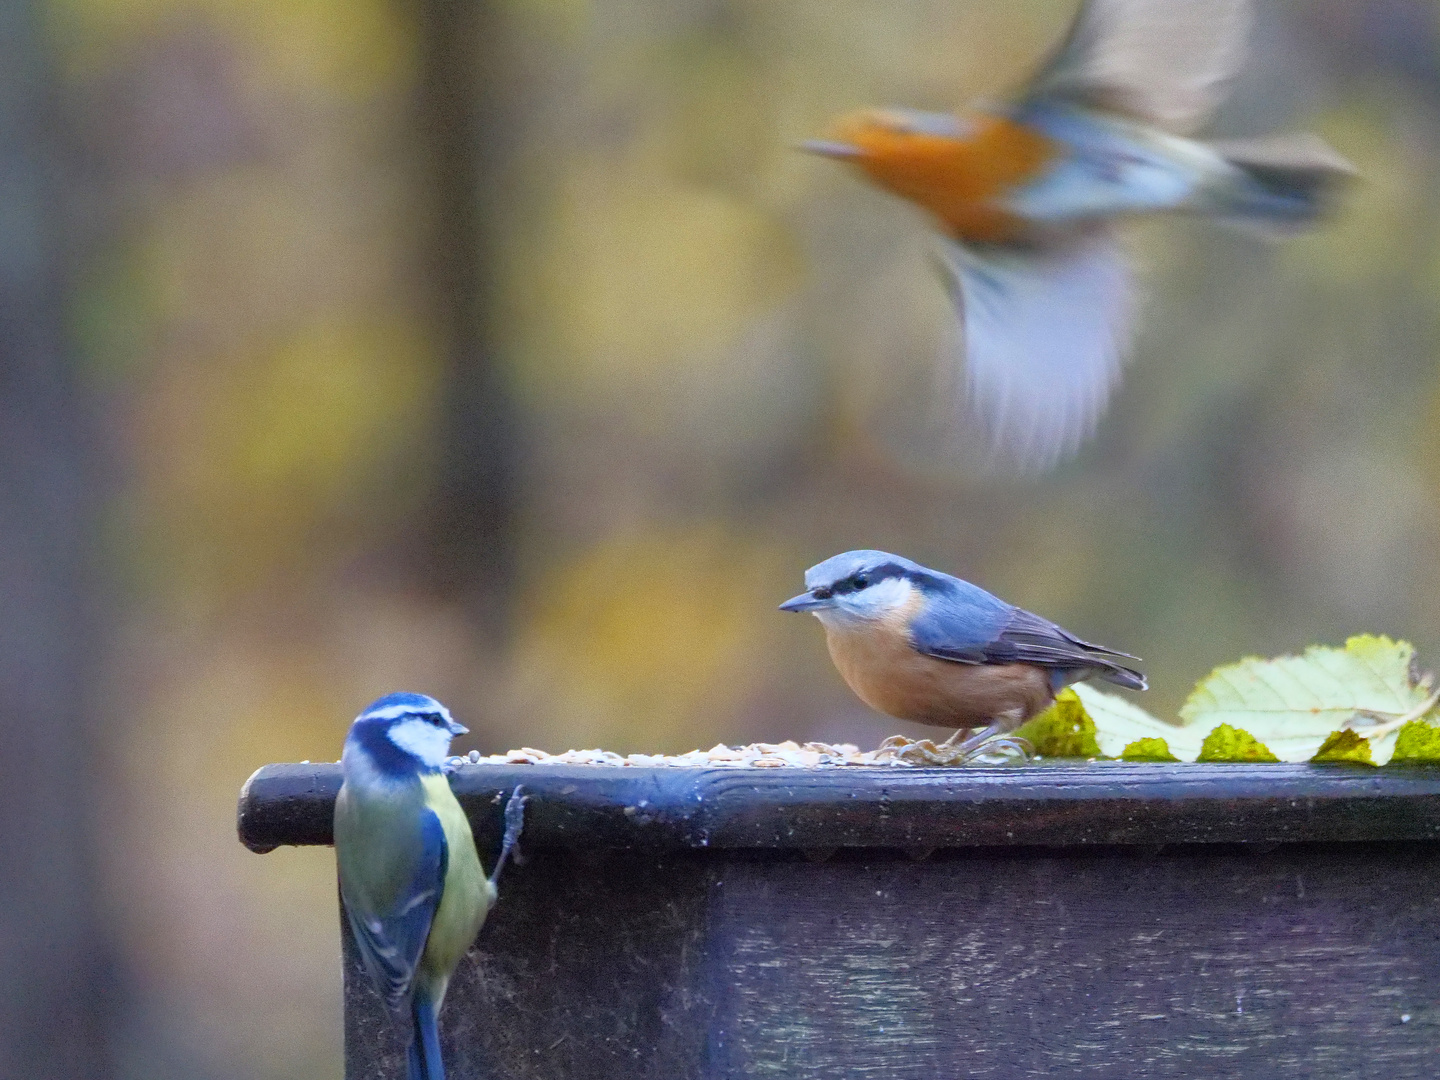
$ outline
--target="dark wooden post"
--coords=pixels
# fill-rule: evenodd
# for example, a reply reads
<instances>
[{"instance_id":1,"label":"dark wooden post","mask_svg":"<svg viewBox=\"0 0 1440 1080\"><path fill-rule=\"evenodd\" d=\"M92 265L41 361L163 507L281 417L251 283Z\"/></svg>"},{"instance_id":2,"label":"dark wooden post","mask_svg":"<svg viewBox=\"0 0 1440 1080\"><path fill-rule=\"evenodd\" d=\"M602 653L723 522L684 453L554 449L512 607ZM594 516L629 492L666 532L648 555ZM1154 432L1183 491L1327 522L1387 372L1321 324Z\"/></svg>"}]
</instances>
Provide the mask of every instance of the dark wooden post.
<instances>
[{"instance_id":1,"label":"dark wooden post","mask_svg":"<svg viewBox=\"0 0 1440 1080\"><path fill-rule=\"evenodd\" d=\"M509 386L495 355L491 331L493 230L488 219L509 139L504 131L504 52L497 42L500 19L488 0L422 0L419 6L422 71L418 106L428 169L426 188L430 196L429 285L445 361L439 476L430 523L427 576L432 586L447 598L462 600L483 629L498 635L503 627L510 576L517 427Z\"/></svg>"},{"instance_id":2,"label":"dark wooden post","mask_svg":"<svg viewBox=\"0 0 1440 1080\"><path fill-rule=\"evenodd\" d=\"M1440 1041L1440 770L1100 763L989 769L692 769L465 766L451 779L484 847L498 839L500 795L522 781L530 795L524 864L506 873L501 902L454 982L442 1023L451 1078L578 1080L710 1078L1199 1077L1434 1077ZM260 769L241 795L240 834L251 848L327 843L338 767L282 765ZM376 1080L403 1076L401 1040L345 943L347 1078Z\"/></svg>"},{"instance_id":3,"label":"dark wooden post","mask_svg":"<svg viewBox=\"0 0 1440 1080\"><path fill-rule=\"evenodd\" d=\"M0 1076L46 1080L96 1080L112 1074L108 1028L119 1005L113 984L112 939L100 921L94 864L96 828L91 785L75 782L77 765L105 748L86 721L95 702L85 700L95 647L88 543L94 538L94 460L88 450L93 426L77 388L74 358L64 338L66 181L59 151L63 128L39 5L22 0L0 0L0 463L0 751Z\"/></svg>"}]
</instances>

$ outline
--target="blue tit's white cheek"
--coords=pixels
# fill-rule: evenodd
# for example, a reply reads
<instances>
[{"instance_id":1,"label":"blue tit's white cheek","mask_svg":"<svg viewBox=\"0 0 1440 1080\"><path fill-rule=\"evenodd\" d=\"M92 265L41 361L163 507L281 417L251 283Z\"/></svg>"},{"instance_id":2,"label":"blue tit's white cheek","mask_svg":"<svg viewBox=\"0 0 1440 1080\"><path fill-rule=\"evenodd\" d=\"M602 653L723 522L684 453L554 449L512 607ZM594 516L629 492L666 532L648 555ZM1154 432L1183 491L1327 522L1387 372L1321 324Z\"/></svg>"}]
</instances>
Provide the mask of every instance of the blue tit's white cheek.
<instances>
[{"instance_id":1,"label":"blue tit's white cheek","mask_svg":"<svg viewBox=\"0 0 1440 1080\"><path fill-rule=\"evenodd\" d=\"M388 731L388 738L401 749L412 755L426 766L432 768L439 768L447 757L452 737L449 731L443 726L437 726L426 720L416 718L396 722Z\"/></svg>"}]
</instances>

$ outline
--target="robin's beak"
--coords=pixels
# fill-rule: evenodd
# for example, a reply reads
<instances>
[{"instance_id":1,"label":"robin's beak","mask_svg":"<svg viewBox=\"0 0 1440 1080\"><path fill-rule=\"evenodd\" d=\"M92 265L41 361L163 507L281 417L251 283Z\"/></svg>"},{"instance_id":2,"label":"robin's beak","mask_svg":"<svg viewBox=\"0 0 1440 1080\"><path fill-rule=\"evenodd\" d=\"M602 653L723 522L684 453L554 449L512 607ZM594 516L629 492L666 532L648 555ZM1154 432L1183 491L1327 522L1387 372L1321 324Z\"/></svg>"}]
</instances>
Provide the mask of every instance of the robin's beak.
<instances>
[{"instance_id":1,"label":"robin's beak","mask_svg":"<svg viewBox=\"0 0 1440 1080\"><path fill-rule=\"evenodd\" d=\"M807 140L797 145L797 149L827 157L846 159L858 157L863 153L860 148L848 143L830 140Z\"/></svg>"}]
</instances>

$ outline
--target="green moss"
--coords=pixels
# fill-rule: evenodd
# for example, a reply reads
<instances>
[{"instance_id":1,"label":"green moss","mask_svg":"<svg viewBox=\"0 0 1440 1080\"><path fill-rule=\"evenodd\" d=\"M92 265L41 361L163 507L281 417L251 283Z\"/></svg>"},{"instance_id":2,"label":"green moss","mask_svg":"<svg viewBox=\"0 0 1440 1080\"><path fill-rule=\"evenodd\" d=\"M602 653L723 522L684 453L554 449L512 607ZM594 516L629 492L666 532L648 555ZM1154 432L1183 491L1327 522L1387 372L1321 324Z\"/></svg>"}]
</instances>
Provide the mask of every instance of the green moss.
<instances>
[{"instance_id":1,"label":"green moss","mask_svg":"<svg viewBox=\"0 0 1440 1080\"><path fill-rule=\"evenodd\" d=\"M1057 695L1055 703L1044 712L1034 717L1013 734L1032 743L1037 755L1044 757L1092 758L1102 756L1096 740L1096 729L1075 692L1067 687Z\"/></svg>"},{"instance_id":2,"label":"green moss","mask_svg":"<svg viewBox=\"0 0 1440 1080\"><path fill-rule=\"evenodd\" d=\"M1329 735L1311 760L1315 762L1345 762L1374 765L1370 741L1350 729L1334 731Z\"/></svg>"},{"instance_id":3,"label":"green moss","mask_svg":"<svg viewBox=\"0 0 1440 1080\"><path fill-rule=\"evenodd\" d=\"M1250 733L1227 724L1220 724L1206 736L1197 759L1198 762L1278 762L1279 758Z\"/></svg>"},{"instance_id":4,"label":"green moss","mask_svg":"<svg viewBox=\"0 0 1440 1080\"><path fill-rule=\"evenodd\" d=\"M1131 761L1166 762L1177 762L1181 760L1172 754L1165 739L1156 737L1148 737L1135 740L1125 746L1120 756L1122 760Z\"/></svg>"},{"instance_id":5,"label":"green moss","mask_svg":"<svg viewBox=\"0 0 1440 1080\"><path fill-rule=\"evenodd\" d=\"M1421 719L1405 724L1398 733L1394 752L1390 763L1440 763L1440 726L1433 725Z\"/></svg>"}]
</instances>

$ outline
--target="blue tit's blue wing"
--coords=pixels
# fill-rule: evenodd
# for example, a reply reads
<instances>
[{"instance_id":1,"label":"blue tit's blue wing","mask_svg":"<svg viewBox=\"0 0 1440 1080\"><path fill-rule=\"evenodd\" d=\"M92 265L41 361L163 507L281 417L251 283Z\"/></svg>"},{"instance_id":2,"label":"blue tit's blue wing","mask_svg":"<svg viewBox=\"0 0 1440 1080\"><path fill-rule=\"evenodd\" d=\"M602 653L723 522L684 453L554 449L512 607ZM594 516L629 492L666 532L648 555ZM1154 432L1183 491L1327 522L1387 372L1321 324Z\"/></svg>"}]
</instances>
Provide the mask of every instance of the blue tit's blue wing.
<instances>
[{"instance_id":1,"label":"blue tit's blue wing","mask_svg":"<svg viewBox=\"0 0 1440 1080\"><path fill-rule=\"evenodd\" d=\"M1041 69L1023 95L1025 101L1062 101L1117 111L1183 134L1204 123L1223 96L1243 61L1252 20L1252 0L1085 0L1064 42Z\"/></svg>"},{"instance_id":2,"label":"blue tit's blue wing","mask_svg":"<svg viewBox=\"0 0 1440 1080\"><path fill-rule=\"evenodd\" d=\"M448 862L448 850L441 822L431 810L425 808L420 815L420 846L415 863L414 875L408 887L402 890L388 910L380 911L357 910L347 902L346 911L361 956L377 987L391 1009L400 1010L410 992L416 968L425 947L433 917L440 900Z\"/></svg>"},{"instance_id":3,"label":"blue tit's blue wing","mask_svg":"<svg viewBox=\"0 0 1440 1080\"><path fill-rule=\"evenodd\" d=\"M1018 470L1044 470L1072 454L1093 429L1121 372L1133 304L1129 268L1109 229L1097 226L1086 234L1047 251L972 247L942 238L941 253L963 328L962 363L969 415L987 437L994 457Z\"/></svg>"}]
</instances>

